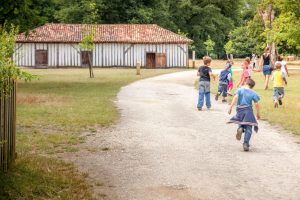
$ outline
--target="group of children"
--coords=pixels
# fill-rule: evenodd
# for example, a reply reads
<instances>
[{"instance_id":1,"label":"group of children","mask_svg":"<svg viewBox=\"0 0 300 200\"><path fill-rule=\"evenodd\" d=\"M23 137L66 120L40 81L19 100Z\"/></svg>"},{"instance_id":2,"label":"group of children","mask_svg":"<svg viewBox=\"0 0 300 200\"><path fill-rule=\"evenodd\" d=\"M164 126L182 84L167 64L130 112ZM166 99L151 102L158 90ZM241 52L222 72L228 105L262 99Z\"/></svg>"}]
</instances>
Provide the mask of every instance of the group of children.
<instances>
[{"instance_id":1,"label":"group of children","mask_svg":"<svg viewBox=\"0 0 300 200\"><path fill-rule=\"evenodd\" d=\"M231 114L234 105L237 104L236 115L230 119L229 123L233 123L238 124L238 127L236 135L236 139L239 140L244 132L244 138L243 147L244 151L249 151L249 143L251 136L253 126L256 133L258 130L258 124L256 119L260 119L260 108L259 104L260 98L256 92L253 89L255 85L255 81L251 77L252 71L261 71L253 68L250 64L251 62L249 58L245 58L242 63L242 70L240 80L237 85L237 89L231 103L228 113ZM286 76L288 73L285 63L279 57L279 61L274 64L274 67L270 67L271 62L263 64L269 64L269 66L265 65L263 67L263 73L269 75L273 72L271 80L273 80L273 99L275 108L282 104L282 99L284 95L284 87L287 83ZM210 67L212 59L206 55L203 59L204 65L198 69L198 76L200 76L199 87L199 94L197 107L200 112L203 108L205 100L207 109L211 109L210 92L210 82L211 78L214 80L218 77L213 74ZM232 60L228 60L225 65L225 69L220 72L219 77L218 91L215 97L216 102L222 95L222 102L227 102L226 98L228 95L232 97L231 91L233 87L232 65L234 64ZM256 116L255 118L252 106L253 102L254 102L256 110ZM271 72L266 72L267 69Z\"/></svg>"}]
</instances>

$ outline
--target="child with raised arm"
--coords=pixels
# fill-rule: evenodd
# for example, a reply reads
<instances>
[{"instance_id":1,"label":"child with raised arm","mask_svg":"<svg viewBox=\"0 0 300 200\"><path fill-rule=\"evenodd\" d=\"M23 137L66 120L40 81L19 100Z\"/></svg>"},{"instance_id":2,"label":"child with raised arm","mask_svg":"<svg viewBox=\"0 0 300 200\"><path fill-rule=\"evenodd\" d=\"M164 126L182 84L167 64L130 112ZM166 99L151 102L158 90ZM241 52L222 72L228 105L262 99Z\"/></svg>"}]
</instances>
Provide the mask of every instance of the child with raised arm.
<instances>
[{"instance_id":1,"label":"child with raised arm","mask_svg":"<svg viewBox=\"0 0 300 200\"><path fill-rule=\"evenodd\" d=\"M212 71L210 67L212 59L208 56L204 56L206 57L203 57L203 61L204 65L199 68L198 71L197 75L200 76L199 87L199 94L197 107L199 111L201 111L204 104L204 98L205 96L206 106L209 110L211 108L210 93L210 84L211 76L215 81L215 76L216 75L212 74Z\"/></svg>"},{"instance_id":2,"label":"child with raised arm","mask_svg":"<svg viewBox=\"0 0 300 200\"><path fill-rule=\"evenodd\" d=\"M284 86L287 85L286 75L283 71L282 73L282 64L279 62L275 64L275 71L273 71L273 74L271 80L273 80L273 93L274 107L277 108L278 108L278 104L281 105L282 105L282 99L284 96Z\"/></svg>"},{"instance_id":3,"label":"child with raised arm","mask_svg":"<svg viewBox=\"0 0 300 200\"><path fill-rule=\"evenodd\" d=\"M236 115L230 119L231 120L227 123L233 123L238 124L238 130L237 128L236 139L241 141L241 137L244 132L244 138L243 147L244 151L249 151L250 144L249 146L249 144L252 133L252 130L253 126L256 133L258 130L258 124L256 118L255 118L252 106L252 102L254 102L256 110L256 115L257 119L260 119L260 111L259 102L260 98L257 94L253 89L255 85L255 82L250 78L246 80L246 85L238 89L233 99L230 107L228 113L231 114L233 107L237 101Z\"/></svg>"}]
</instances>

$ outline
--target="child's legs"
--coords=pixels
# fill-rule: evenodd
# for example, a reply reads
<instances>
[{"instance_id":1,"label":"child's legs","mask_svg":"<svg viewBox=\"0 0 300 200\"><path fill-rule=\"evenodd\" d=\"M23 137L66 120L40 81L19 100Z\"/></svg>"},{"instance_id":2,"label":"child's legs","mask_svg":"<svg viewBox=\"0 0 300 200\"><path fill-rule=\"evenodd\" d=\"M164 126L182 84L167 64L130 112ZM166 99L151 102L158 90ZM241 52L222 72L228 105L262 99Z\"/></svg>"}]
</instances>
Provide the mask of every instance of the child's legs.
<instances>
[{"instance_id":1,"label":"child's legs","mask_svg":"<svg viewBox=\"0 0 300 200\"><path fill-rule=\"evenodd\" d=\"M245 132L244 137L244 144L250 145L249 144L251 138L252 132L252 126L248 125L244 125L241 127L243 127Z\"/></svg>"},{"instance_id":2,"label":"child's legs","mask_svg":"<svg viewBox=\"0 0 300 200\"><path fill-rule=\"evenodd\" d=\"M205 87L202 81L201 83L200 81L199 86L199 94L197 107L200 108L202 108L204 104Z\"/></svg>"},{"instance_id":3,"label":"child's legs","mask_svg":"<svg viewBox=\"0 0 300 200\"><path fill-rule=\"evenodd\" d=\"M284 88L279 88L279 92L280 98L283 98L284 96Z\"/></svg>"},{"instance_id":4,"label":"child's legs","mask_svg":"<svg viewBox=\"0 0 300 200\"><path fill-rule=\"evenodd\" d=\"M210 94L210 82L204 82L204 84L205 88L204 86L205 92L205 99L207 108L210 108L211 107Z\"/></svg>"},{"instance_id":5,"label":"child's legs","mask_svg":"<svg viewBox=\"0 0 300 200\"><path fill-rule=\"evenodd\" d=\"M275 87L273 90L273 99L274 101L278 101L279 96L280 96L278 88Z\"/></svg>"},{"instance_id":6,"label":"child's legs","mask_svg":"<svg viewBox=\"0 0 300 200\"><path fill-rule=\"evenodd\" d=\"M227 84L223 84L222 87L222 95L224 99L227 97L227 87L228 85Z\"/></svg>"},{"instance_id":7,"label":"child's legs","mask_svg":"<svg viewBox=\"0 0 300 200\"><path fill-rule=\"evenodd\" d=\"M210 92L206 92L205 94L206 106L207 108L211 108L210 94Z\"/></svg>"},{"instance_id":8,"label":"child's legs","mask_svg":"<svg viewBox=\"0 0 300 200\"><path fill-rule=\"evenodd\" d=\"M278 101L278 100L283 98L284 94L284 88L279 88L275 87L273 91L273 99L274 101Z\"/></svg>"},{"instance_id":9,"label":"child's legs","mask_svg":"<svg viewBox=\"0 0 300 200\"><path fill-rule=\"evenodd\" d=\"M223 88L221 83L219 83L218 88L218 94L221 94L223 92Z\"/></svg>"}]
</instances>

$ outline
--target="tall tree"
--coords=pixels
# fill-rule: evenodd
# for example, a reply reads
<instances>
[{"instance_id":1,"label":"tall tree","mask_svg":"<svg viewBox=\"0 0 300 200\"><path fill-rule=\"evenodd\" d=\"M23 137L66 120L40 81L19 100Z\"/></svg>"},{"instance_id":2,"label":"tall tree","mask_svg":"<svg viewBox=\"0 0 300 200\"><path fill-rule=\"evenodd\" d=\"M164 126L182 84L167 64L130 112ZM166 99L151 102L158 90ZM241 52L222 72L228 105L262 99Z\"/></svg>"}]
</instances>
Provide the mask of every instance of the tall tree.
<instances>
[{"instance_id":1,"label":"tall tree","mask_svg":"<svg viewBox=\"0 0 300 200\"><path fill-rule=\"evenodd\" d=\"M87 24L96 23L101 23L101 16L102 4L102 0L75 0L71 1L67 0L55 0L55 5L60 8L54 12L54 19L60 22L67 23L89 23Z\"/></svg>"},{"instance_id":2,"label":"tall tree","mask_svg":"<svg viewBox=\"0 0 300 200\"><path fill-rule=\"evenodd\" d=\"M207 56L211 54L212 53L214 49L215 43L213 40L212 41L209 35L208 38L204 43L207 55Z\"/></svg>"},{"instance_id":3,"label":"tall tree","mask_svg":"<svg viewBox=\"0 0 300 200\"><path fill-rule=\"evenodd\" d=\"M13 24L19 26L21 32L30 30L36 27L45 24L45 23L53 20L49 19L53 14L55 9L55 5L54 5L52 0L15 0L13 1L1 1L0 8L0 24L2 25L5 23L9 24Z\"/></svg>"}]
</instances>

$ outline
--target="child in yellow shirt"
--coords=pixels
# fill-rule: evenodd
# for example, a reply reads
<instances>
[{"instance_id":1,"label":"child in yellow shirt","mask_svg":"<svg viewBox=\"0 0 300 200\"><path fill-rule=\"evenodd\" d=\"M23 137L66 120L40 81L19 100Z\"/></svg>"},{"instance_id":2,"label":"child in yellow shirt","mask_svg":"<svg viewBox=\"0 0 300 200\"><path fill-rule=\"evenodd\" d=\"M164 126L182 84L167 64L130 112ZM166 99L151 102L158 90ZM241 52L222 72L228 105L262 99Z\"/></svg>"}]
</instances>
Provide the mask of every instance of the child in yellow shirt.
<instances>
[{"instance_id":1,"label":"child in yellow shirt","mask_svg":"<svg viewBox=\"0 0 300 200\"><path fill-rule=\"evenodd\" d=\"M284 86L287 85L286 76L281 70L281 65L280 63L276 63L275 67L275 71L273 73L271 80L273 80L273 93L274 107L277 108L278 108L278 104L281 105L282 105L282 99L284 96Z\"/></svg>"}]
</instances>

